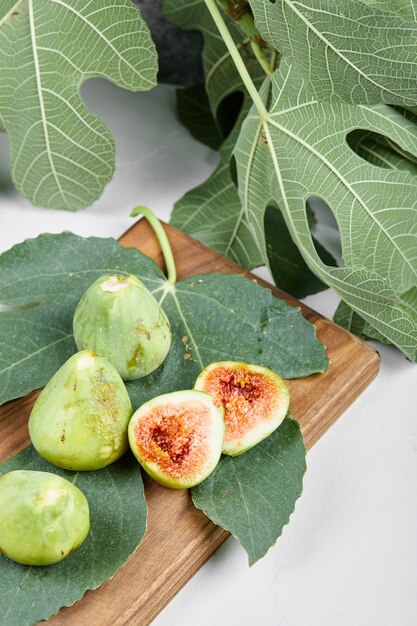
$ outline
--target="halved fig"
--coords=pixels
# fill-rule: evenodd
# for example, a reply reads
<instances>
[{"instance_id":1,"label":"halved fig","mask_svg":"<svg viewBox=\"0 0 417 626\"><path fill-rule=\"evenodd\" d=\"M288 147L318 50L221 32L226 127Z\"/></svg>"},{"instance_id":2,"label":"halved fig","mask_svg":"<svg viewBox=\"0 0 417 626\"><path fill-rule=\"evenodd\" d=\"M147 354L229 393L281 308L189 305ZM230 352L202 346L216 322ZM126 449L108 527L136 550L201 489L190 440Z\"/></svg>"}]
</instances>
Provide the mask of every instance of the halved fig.
<instances>
[{"instance_id":1,"label":"halved fig","mask_svg":"<svg viewBox=\"0 0 417 626\"><path fill-rule=\"evenodd\" d=\"M195 384L195 389L204 391L210 394L215 405L224 409L225 431L223 453L230 455L239 455L252 447L268 436L279 426L286 416L289 405L289 390L283 379L275 372L264 367L240 362L226 361L209 364L199 375Z\"/></svg>"},{"instance_id":2,"label":"halved fig","mask_svg":"<svg viewBox=\"0 0 417 626\"><path fill-rule=\"evenodd\" d=\"M132 416L128 430L129 442L132 450L141 465L154 480L166 487L177 489L192 487L205 479L216 467L222 452L224 432L223 410L216 407L208 394L194 390L188 390L169 393L155 397L141 406Z\"/></svg>"}]
</instances>

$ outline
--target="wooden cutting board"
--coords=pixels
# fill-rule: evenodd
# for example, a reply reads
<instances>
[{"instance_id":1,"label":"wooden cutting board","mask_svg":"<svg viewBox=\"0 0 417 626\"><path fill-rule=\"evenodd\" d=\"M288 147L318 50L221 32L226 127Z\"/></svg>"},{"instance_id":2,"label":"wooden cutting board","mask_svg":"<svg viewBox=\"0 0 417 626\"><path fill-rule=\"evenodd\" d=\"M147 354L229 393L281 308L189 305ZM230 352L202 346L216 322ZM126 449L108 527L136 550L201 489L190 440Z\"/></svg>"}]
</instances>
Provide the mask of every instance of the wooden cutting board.
<instances>
[{"instance_id":1,"label":"wooden cutting board","mask_svg":"<svg viewBox=\"0 0 417 626\"><path fill-rule=\"evenodd\" d=\"M147 626L163 608L225 540L229 533L211 523L205 515L193 506L188 492L165 489L145 478L145 487L149 510L147 535L135 553L113 578L94 591L88 591L83 598L71 607L62 609L48 622L54 626ZM349 333L274 287L257 278L258 282L270 288L276 296L300 307L306 318L316 325L318 337L326 345L331 364L328 372L289 382L292 414L301 424L307 448L311 447L375 377L379 368L379 355L374 349ZM165 226L174 254L179 279L206 272L240 273L254 279L253 275L170 226ZM25 398L8 403L0 407L0 461L5 460L28 445L27 422L30 411L38 392L34 392ZM163 267L163 258L153 232L145 220L141 220L120 238L121 245L138 248Z\"/></svg>"}]
</instances>

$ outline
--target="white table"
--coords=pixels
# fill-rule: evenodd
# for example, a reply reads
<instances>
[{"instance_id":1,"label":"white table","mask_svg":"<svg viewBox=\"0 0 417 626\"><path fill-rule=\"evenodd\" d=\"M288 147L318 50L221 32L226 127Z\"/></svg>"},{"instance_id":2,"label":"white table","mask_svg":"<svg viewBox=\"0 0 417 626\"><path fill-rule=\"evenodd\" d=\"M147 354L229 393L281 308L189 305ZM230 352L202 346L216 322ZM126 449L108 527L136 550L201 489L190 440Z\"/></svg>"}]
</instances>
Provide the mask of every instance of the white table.
<instances>
[{"instance_id":1,"label":"white table","mask_svg":"<svg viewBox=\"0 0 417 626\"><path fill-rule=\"evenodd\" d=\"M308 469L302 498L298 502L291 523L268 555L252 568L248 567L245 554L236 541L230 538L154 622L155 626L209 626L215 625L241 626L417 626L417 369L394 348L378 346L382 359L381 374L308 454ZM128 212L137 204L149 205L161 219L168 220L174 202L187 190L207 178L217 162L217 155L193 140L174 118L174 89L162 85L148 94L133 94L122 91L103 81L90 81L83 91L89 105L104 118L115 136L117 147L117 169L114 179L93 207L77 213L34 208L7 185L6 163L7 139L0 135L0 185L6 175L6 192L0 194L0 251L42 232L60 232L66 229L84 236L119 236L132 222ZM337 297L329 291L307 299L308 304L330 317L337 304Z\"/></svg>"}]
</instances>

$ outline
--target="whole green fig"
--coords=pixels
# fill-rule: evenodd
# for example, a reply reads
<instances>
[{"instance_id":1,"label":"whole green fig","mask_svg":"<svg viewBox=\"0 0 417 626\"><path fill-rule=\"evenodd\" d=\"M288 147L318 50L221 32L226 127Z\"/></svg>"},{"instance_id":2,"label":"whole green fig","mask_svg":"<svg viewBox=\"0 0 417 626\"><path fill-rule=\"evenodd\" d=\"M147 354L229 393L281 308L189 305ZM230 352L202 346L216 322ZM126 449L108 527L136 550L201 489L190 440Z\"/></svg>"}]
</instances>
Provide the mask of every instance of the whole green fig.
<instances>
[{"instance_id":1,"label":"whole green fig","mask_svg":"<svg viewBox=\"0 0 417 626\"><path fill-rule=\"evenodd\" d=\"M16 470L0 476L0 551L13 560L26 565L49 565L62 560L81 545L87 536L90 528L90 518L88 502L82 491L67 480L52 473L38 471Z\"/></svg>"},{"instance_id":2,"label":"whole green fig","mask_svg":"<svg viewBox=\"0 0 417 626\"><path fill-rule=\"evenodd\" d=\"M95 470L106 466L120 458L128 448L127 428L132 412L131 402L123 381L113 366L105 359L89 351L81 351L69 358L48 383L36 400L29 421L29 433L32 443L39 454L48 461L64 469L77 470Z\"/></svg>"},{"instance_id":3,"label":"whole green fig","mask_svg":"<svg viewBox=\"0 0 417 626\"><path fill-rule=\"evenodd\" d=\"M111 362L124 380L131 380L145 376L160 366L169 351L171 340L170 324L166 315L158 303L142 282L136 276L102 276L90 286L82 297L75 311L73 325L75 342L79 350L89 349L106 358Z\"/></svg>"}]
</instances>

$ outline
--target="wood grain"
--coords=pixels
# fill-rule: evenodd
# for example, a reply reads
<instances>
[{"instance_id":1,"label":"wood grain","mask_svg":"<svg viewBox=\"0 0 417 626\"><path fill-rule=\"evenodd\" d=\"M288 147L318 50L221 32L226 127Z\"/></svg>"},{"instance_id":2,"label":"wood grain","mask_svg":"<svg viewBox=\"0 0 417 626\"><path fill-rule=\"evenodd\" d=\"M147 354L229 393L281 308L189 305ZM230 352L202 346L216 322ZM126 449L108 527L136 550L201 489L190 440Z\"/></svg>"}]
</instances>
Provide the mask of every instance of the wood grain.
<instances>
[{"instance_id":1,"label":"wood grain","mask_svg":"<svg viewBox=\"0 0 417 626\"><path fill-rule=\"evenodd\" d=\"M71 607L62 609L48 622L54 626L125 626L129 625L142 626L148 625L172 598L225 540L229 534L213 524L193 506L188 492L168 490L145 478L145 489L149 508L148 531L142 543L123 568L97 590L87 592L83 598ZM279 290L256 278L257 282L271 289L276 296L300 307L306 318L316 325L319 338L326 345L331 364L327 373L289 381L292 413L301 424L307 448L311 447L375 377L379 368L379 357L376 351L351 334ZM165 226L176 260L179 279L205 272L240 273L254 279L253 275L201 245L170 226ZM31 408L38 392L34 392L25 398L8 403L0 408L0 460L4 460L28 445L27 422ZM146 221L141 220L121 237L120 242L127 247L135 247L153 258L163 268L163 260L156 238Z\"/></svg>"}]
</instances>

